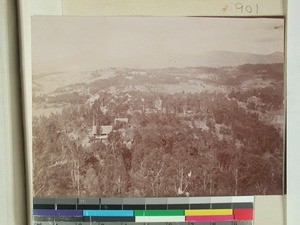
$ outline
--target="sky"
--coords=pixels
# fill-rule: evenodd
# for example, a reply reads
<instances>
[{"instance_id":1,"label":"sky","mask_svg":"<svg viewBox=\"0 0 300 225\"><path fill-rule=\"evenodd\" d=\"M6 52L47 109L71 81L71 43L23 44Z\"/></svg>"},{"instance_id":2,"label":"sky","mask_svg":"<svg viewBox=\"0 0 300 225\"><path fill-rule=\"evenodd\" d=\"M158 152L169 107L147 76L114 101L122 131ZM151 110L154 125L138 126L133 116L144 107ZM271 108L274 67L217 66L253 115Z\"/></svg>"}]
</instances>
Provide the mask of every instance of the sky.
<instances>
[{"instance_id":1,"label":"sky","mask_svg":"<svg viewBox=\"0 0 300 225\"><path fill-rule=\"evenodd\" d=\"M193 58L211 51L225 51L261 54L268 54L284 51L284 19L256 18L214 18L192 17L61 17L50 16L46 17L32 17L32 57L34 73L41 73L71 70L75 71L108 67L171 67L170 58Z\"/></svg>"}]
</instances>

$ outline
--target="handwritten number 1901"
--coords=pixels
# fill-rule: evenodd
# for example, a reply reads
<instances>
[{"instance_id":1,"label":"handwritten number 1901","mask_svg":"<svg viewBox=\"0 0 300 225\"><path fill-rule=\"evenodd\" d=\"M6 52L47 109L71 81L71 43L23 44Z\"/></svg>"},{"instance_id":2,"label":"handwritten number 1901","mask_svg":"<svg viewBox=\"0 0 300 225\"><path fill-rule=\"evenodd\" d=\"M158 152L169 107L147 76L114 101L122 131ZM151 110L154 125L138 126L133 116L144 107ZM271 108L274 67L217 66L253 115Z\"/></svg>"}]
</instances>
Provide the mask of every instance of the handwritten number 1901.
<instances>
[{"instance_id":1,"label":"handwritten number 1901","mask_svg":"<svg viewBox=\"0 0 300 225\"><path fill-rule=\"evenodd\" d=\"M235 6L235 10L236 10L243 14L244 12L245 14L245 12L250 14L253 13L258 14L258 4L255 4L255 6L247 5L245 6L241 3L237 3L233 6Z\"/></svg>"}]
</instances>

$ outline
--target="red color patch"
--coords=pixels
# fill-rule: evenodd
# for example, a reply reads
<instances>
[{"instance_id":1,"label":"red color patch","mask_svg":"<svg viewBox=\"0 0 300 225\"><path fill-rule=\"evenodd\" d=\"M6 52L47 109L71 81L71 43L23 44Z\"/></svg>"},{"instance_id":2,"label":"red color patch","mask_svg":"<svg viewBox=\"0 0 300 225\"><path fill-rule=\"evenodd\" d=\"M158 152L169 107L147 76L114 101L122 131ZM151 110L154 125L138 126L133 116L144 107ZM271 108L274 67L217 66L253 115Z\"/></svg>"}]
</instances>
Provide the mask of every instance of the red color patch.
<instances>
[{"instance_id":1,"label":"red color patch","mask_svg":"<svg viewBox=\"0 0 300 225\"><path fill-rule=\"evenodd\" d=\"M250 209L234 209L233 212L234 216L234 220L253 220L253 210L252 208Z\"/></svg>"}]
</instances>

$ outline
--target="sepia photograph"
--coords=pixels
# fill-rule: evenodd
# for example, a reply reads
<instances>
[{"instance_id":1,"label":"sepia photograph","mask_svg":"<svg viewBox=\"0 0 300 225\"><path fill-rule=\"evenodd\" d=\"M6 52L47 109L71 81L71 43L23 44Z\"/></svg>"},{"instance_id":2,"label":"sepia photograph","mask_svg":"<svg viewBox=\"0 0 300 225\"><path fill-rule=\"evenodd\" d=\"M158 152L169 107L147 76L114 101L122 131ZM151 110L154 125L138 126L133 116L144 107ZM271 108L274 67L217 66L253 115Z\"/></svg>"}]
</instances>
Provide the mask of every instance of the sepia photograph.
<instances>
[{"instance_id":1,"label":"sepia photograph","mask_svg":"<svg viewBox=\"0 0 300 225\"><path fill-rule=\"evenodd\" d=\"M33 197L172 197L259 195L284 195L285 161L285 99L284 54L284 18L156 17L78 17L34 16L32 20L32 150Z\"/></svg>"}]
</instances>

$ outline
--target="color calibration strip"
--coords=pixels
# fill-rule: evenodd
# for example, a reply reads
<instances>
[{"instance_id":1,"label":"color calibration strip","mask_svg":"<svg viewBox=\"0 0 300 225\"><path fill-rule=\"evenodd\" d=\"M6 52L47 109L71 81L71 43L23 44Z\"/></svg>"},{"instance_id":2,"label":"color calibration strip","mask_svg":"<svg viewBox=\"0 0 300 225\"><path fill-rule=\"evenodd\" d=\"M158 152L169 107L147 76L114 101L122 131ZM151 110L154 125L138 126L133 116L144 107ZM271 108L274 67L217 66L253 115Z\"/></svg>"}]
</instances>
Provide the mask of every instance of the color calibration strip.
<instances>
[{"instance_id":1,"label":"color calibration strip","mask_svg":"<svg viewBox=\"0 0 300 225\"><path fill-rule=\"evenodd\" d=\"M133 198L129 199L105 198L98 199L92 198L61 198L57 199L53 198L35 198L33 201L33 209L34 225L85 225L89 224L110 225L132 225L129 223L145 225L145 223L159 223L159 225L174 225L171 223L176 223L193 225L195 223L203 225L250 225L253 221L253 208L254 196L243 196L241 197L206 197L184 198Z\"/></svg>"}]
</instances>

